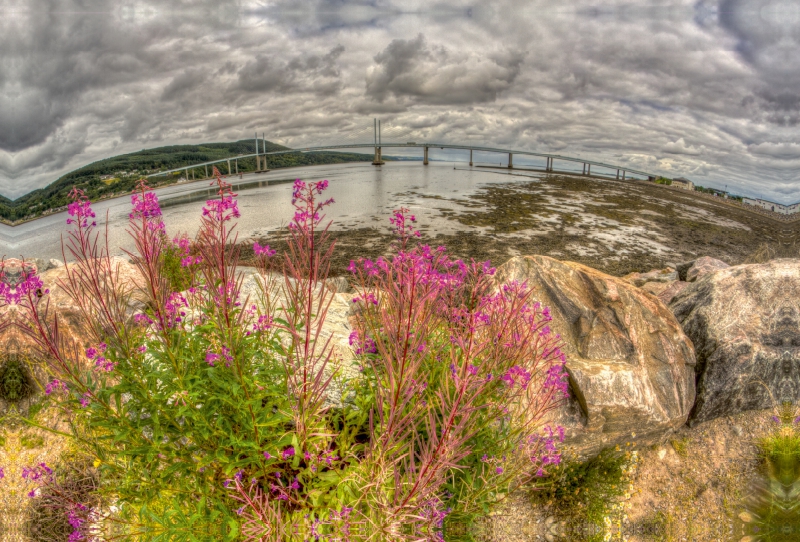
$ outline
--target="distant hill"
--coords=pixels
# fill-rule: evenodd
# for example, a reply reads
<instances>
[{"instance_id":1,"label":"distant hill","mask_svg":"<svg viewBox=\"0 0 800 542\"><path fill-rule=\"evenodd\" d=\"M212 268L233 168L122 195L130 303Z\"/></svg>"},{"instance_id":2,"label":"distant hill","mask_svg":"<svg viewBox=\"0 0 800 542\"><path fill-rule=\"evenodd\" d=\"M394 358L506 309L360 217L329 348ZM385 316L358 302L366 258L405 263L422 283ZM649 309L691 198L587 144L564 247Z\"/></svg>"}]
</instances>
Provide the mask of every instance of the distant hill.
<instances>
[{"instance_id":1,"label":"distant hill","mask_svg":"<svg viewBox=\"0 0 800 542\"><path fill-rule=\"evenodd\" d=\"M13 201L0 196L0 221L11 224L30 219L59 210L69 203L68 196L73 186L83 189L92 201L127 194L133 190L138 179L149 174L198 163L254 153L254 141L249 139L227 143L206 143L195 145L179 145L155 148L103 159L67 173L46 187L35 190ZM268 169L320 164L326 164L372 160L372 154L328 152L298 153L267 156ZM182 172L174 175L149 179L150 186L162 186L175 183L182 176ZM254 158L238 160L238 170L245 173L255 171L256 165ZM290 148L266 141L266 152L285 150ZM205 175L205 168L196 168L194 172L197 179ZM226 165L222 163L221 172L226 173ZM393 158L383 157L387 161Z\"/></svg>"}]
</instances>

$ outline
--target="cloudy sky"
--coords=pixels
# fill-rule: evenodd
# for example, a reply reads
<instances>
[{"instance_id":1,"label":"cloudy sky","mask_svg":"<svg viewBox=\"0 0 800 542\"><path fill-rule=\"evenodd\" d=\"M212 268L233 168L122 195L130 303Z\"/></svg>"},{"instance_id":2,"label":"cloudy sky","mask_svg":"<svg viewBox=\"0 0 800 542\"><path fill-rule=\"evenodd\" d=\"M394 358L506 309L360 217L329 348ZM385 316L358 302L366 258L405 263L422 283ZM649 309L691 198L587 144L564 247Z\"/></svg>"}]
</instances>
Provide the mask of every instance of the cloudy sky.
<instances>
[{"instance_id":1,"label":"cloudy sky","mask_svg":"<svg viewBox=\"0 0 800 542\"><path fill-rule=\"evenodd\" d=\"M0 0L0 194L14 198L51 182L65 172L104 157L168 144L237 140L265 131L267 139L295 147L346 140L377 117L388 127L408 133L408 139L481 144L586 157L673 176L683 175L701 184L786 203L800 200L800 5L796 0L688 0L614 1L416 0L140 1Z\"/></svg>"}]
</instances>

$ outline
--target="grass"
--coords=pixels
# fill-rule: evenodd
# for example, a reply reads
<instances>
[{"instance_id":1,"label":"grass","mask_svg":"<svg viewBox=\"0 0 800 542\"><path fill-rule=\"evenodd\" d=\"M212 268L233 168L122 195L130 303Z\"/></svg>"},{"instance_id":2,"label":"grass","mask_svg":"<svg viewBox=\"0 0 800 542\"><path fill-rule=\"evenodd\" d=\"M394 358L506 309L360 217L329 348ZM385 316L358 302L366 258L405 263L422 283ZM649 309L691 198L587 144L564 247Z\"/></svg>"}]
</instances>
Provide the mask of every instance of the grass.
<instances>
[{"instance_id":1,"label":"grass","mask_svg":"<svg viewBox=\"0 0 800 542\"><path fill-rule=\"evenodd\" d=\"M535 504L552 506L556 515L566 520L566 536L571 540L585 540L591 542L603 540L606 519L612 511L612 507L625 494L628 483L626 469L631 459L631 452L627 451L623 452L618 449L606 448L595 457L584 462L567 461L553 470L552 474L540 483L541 490L534 493Z\"/></svg>"},{"instance_id":2,"label":"grass","mask_svg":"<svg viewBox=\"0 0 800 542\"><path fill-rule=\"evenodd\" d=\"M20 443L23 448L28 449L33 449L42 447L44 444L44 440L42 437L35 435L23 435L20 439Z\"/></svg>"},{"instance_id":3,"label":"grass","mask_svg":"<svg viewBox=\"0 0 800 542\"><path fill-rule=\"evenodd\" d=\"M689 438L683 438L681 439L674 439L670 441L670 443L675 451L680 457L685 458L688 456L688 450Z\"/></svg>"}]
</instances>

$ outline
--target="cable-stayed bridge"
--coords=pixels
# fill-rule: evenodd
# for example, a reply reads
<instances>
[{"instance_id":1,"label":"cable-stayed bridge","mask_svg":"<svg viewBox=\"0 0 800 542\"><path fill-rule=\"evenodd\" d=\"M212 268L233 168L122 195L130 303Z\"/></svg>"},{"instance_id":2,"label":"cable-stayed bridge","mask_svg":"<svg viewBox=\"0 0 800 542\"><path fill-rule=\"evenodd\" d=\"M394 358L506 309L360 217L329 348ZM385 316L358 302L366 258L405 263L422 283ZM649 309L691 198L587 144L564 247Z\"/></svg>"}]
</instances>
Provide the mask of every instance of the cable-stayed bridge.
<instances>
[{"instance_id":1,"label":"cable-stayed bridge","mask_svg":"<svg viewBox=\"0 0 800 542\"><path fill-rule=\"evenodd\" d=\"M373 165L379 166L383 164L382 153L384 148L397 149L419 148L423 150L423 165L429 165L429 149L465 151L463 156L470 166L474 165L474 153L491 153L506 157L507 169L523 169L514 166L513 161L514 156L520 156L544 159L544 166L538 169L524 168L529 170L546 172L576 174L573 170L559 170L555 164L582 164L582 175L598 177L609 177L624 180L631 175L642 176L654 181L658 176L653 173L618 165L557 154L535 152L521 149L498 148L473 144L465 144L437 141L409 141L415 129L406 127L382 127L380 120L374 119L372 126L354 125L329 136L318 145L266 152L266 140L256 134L254 138L254 153L195 164L147 175L153 177L184 172L187 179L198 168L204 169L205 177L209 177L209 166L227 166L227 173L224 167L219 168L222 173L232 175L239 173L238 162L245 159L255 159L257 172L267 172L267 157L281 154L347 150L369 148L374 150ZM595 166L595 174L591 173ZM599 174L598 169L604 170Z\"/></svg>"}]
</instances>

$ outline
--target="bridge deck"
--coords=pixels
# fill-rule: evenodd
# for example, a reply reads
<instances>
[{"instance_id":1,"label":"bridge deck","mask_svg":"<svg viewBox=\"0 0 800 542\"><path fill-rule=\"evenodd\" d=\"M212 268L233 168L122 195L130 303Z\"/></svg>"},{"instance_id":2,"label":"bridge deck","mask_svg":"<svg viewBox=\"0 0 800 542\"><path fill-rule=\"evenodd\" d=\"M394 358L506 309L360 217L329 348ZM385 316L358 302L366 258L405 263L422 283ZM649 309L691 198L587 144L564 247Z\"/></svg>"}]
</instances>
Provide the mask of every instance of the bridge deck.
<instances>
[{"instance_id":1,"label":"bridge deck","mask_svg":"<svg viewBox=\"0 0 800 542\"><path fill-rule=\"evenodd\" d=\"M432 148L464 150L539 157L590 165L650 177L657 177L657 175L639 170L585 159L554 154L540 153L529 151L465 145L456 145L440 143L382 143L380 148ZM259 156L284 154L300 152L314 152L347 149L374 148L374 143L336 145L300 148L235 156L228 158L205 162L173 169L148 175L147 177L153 177L221 163Z\"/></svg>"}]
</instances>

